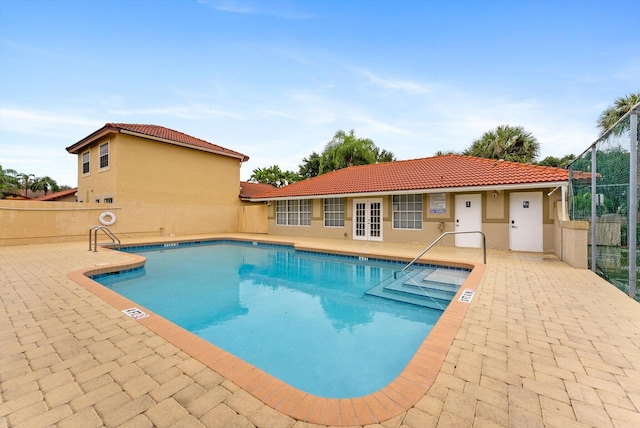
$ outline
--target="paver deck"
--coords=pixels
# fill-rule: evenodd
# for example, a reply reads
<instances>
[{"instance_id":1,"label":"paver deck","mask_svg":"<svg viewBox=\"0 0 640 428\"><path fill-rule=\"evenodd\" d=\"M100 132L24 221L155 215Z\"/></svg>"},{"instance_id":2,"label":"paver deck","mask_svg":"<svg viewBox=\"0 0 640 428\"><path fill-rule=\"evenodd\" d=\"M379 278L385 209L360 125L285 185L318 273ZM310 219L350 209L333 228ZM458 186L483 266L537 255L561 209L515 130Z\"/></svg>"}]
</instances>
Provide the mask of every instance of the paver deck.
<instances>
[{"instance_id":1,"label":"paver deck","mask_svg":"<svg viewBox=\"0 0 640 428\"><path fill-rule=\"evenodd\" d=\"M489 251L487 266L471 304L462 312L449 348L440 350L443 358L427 389L410 388L419 367L397 386L363 398L350 400L349 407L339 400L313 400L306 396L278 395L282 389L278 380L248 369L241 377L214 371L208 362L221 356L189 354L195 340L190 334L175 335L127 317L117 308L69 278L67 274L81 269L106 267L132 260L130 255L108 251L88 252L86 242L0 247L0 427L88 427L113 426L144 427L287 427L304 428L343 425L378 427L538 427L640 427L640 305L591 272L572 268L551 255ZM303 247L411 258L420 252L425 245L406 245L268 236L269 241L297 242ZM482 263L482 251L439 246L428 253L427 258ZM419 357L421 361L435 357L427 352ZM234 236L259 240L267 236ZM450 334L444 328L433 336ZM398 410L398 402L407 406Z\"/></svg>"}]
</instances>

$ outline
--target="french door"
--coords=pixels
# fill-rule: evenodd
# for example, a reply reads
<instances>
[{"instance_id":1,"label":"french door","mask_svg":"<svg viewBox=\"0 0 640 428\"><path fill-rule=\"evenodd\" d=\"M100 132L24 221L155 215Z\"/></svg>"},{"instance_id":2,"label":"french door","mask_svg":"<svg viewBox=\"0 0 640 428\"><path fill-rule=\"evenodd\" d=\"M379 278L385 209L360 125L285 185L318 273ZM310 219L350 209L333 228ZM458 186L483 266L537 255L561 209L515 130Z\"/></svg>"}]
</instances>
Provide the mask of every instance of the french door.
<instances>
[{"instance_id":1,"label":"french door","mask_svg":"<svg viewBox=\"0 0 640 428\"><path fill-rule=\"evenodd\" d=\"M382 241L382 198L376 198L374 199L355 199L353 205L353 240L365 240Z\"/></svg>"}]
</instances>

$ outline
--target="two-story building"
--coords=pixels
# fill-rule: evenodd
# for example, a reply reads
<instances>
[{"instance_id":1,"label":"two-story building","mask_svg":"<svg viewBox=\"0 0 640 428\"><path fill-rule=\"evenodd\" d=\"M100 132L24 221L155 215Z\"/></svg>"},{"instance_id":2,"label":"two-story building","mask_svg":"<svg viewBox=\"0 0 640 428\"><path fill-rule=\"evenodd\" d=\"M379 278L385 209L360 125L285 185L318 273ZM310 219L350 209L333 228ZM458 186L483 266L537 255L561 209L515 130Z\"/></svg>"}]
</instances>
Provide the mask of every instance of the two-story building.
<instances>
[{"instance_id":1,"label":"two-story building","mask_svg":"<svg viewBox=\"0 0 640 428\"><path fill-rule=\"evenodd\" d=\"M66 149L78 157L78 201L87 204L108 204L108 210L115 215L108 220L117 220L110 226L115 230L136 236L153 235L176 235L238 231L238 210L244 204L240 200L240 166L250 158L243 154L165 127L153 125L109 123Z\"/></svg>"}]
</instances>

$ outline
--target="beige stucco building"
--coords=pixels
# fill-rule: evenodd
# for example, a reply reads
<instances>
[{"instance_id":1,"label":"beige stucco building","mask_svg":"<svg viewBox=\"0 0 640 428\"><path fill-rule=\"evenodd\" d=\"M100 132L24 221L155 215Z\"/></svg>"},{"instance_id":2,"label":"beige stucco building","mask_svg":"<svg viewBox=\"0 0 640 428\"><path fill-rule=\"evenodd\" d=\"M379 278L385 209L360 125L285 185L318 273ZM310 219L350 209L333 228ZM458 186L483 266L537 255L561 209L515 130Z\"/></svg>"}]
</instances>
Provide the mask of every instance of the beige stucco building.
<instances>
[{"instance_id":1,"label":"beige stucco building","mask_svg":"<svg viewBox=\"0 0 640 428\"><path fill-rule=\"evenodd\" d=\"M429 244L445 232L482 232L486 237L486 246L494 249L537 252L554 251L556 245L554 223L557 218L555 204L560 203L568 182L568 170L458 155L434 157L347 168L257 195L251 200L269 203L269 233L280 235L291 235L353 240L396 242L423 242ZM482 235L475 233L461 233L445 237L443 241L446 245L465 247L482 247Z\"/></svg>"},{"instance_id":2,"label":"beige stucco building","mask_svg":"<svg viewBox=\"0 0 640 428\"><path fill-rule=\"evenodd\" d=\"M238 230L238 210L241 205L239 198L240 186L240 169L242 162L248 160L248 156L170 129L154 125L114 124L110 123L69 147L67 151L78 156L78 202L86 204L107 204L118 220L111 227L129 234L161 234L174 235L217 232L234 232Z\"/></svg>"},{"instance_id":3,"label":"beige stucco building","mask_svg":"<svg viewBox=\"0 0 640 428\"><path fill-rule=\"evenodd\" d=\"M0 201L0 245L86 239L90 227L106 223L118 237L137 238L239 232L270 234L282 236L304 236L348 240L417 243L429 244L446 232L469 232L445 236L441 244L462 247L480 247L484 244L481 232L486 238L486 247L503 250L542 252L554 252L575 266L586 267L586 224L568 221L564 204L568 175L567 170L457 155L450 155L347 168L280 188L240 182L240 169L246 155L161 126L109 123L66 149L77 157L78 175L77 202L44 202Z\"/></svg>"}]
</instances>

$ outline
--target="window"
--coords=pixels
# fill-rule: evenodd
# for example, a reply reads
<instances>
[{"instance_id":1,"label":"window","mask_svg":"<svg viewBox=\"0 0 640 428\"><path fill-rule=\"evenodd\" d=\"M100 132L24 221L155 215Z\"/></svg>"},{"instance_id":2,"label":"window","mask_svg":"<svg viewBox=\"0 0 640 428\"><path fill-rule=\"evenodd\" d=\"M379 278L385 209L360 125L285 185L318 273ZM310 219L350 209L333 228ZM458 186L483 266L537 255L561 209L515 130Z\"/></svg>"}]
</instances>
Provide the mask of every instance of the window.
<instances>
[{"instance_id":1,"label":"window","mask_svg":"<svg viewBox=\"0 0 640 428\"><path fill-rule=\"evenodd\" d=\"M325 198L324 201L324 227L344 227L344 198Z\"/></svg>"},{"instance_id":2,"label":"window","mask_svg":"<svg viewBox=\"0 0 640 428\"><path fill-rule=\"evenodd\" d=\"M422 197L421 193L416 195L393 195L393 229L422 229Z\"/></svg>"},{"instance_id":3,"label":"window","mask_svg":"<svg viewBox=\"0 0 640 428\"><path fill-rule=\"evenodd\" d=\"M285 200L283 201L276 201L276 225L303 226L311 226L311 200Z\"/></svg>"},{"instance_id":4,"label":"window","mask_svg":"<svg viewBox=\"0 0 640 428\"><path fill-rule=\"evenodd\" d=\"M113 197L104 197L103 199L103 203L109 204L113 204Z\"/></svg>"},{"instance_id":5,"label":"window","mask_svg":"<svg viewBox=\"0 0 640 428\"><path fill-rule=\"evenodd\" d=\"M85 151L82 155L82 173L84 174L88 174L90 170L90 153Z\"/></svg>"},{"instance_id":6,"label":"window","mask_svg":"<svg viewBox=\"0 0 640 428\"><path fill-rule=\"evenodd\" d=\"M109 166L109 143L105 143L99 146L101 147L99 148L100 152L99 164L101 169L105 168Z\"/></svg>"}]
</instances>

